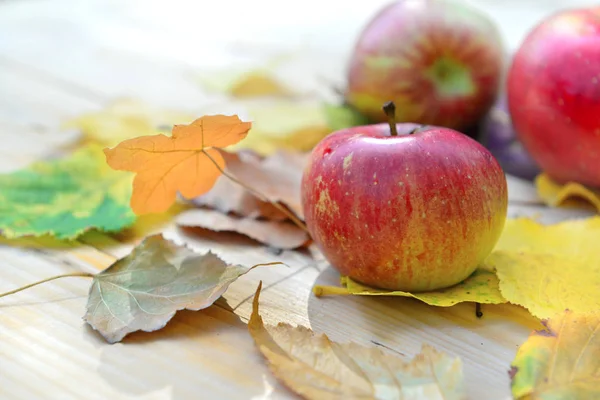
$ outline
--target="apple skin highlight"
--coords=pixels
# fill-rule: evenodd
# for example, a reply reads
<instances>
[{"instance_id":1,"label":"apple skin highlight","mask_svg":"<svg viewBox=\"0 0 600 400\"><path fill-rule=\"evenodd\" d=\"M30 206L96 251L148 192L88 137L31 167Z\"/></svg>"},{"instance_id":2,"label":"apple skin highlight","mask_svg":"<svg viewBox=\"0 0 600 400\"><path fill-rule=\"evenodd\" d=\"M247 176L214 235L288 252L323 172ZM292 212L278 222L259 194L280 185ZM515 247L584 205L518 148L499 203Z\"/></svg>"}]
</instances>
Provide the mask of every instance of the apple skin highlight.
<instances>
[{"instance_id":1,"label":"apple skin highlight","mask_svg":"<svg viewBox=\"0 0 600 400\"><path fill-rule=\"evenodd\" d=\"M399 136L390 136L390 126L382 124L350 128L336 132L323 139L313 150L302 180L302 202L307 226L316 244L330 263L342 274L362 283L382 289L412 291L429 291L454 285L467 278L490 253L501 235L506 217L508 200L506 178L496 159L481 145L465 135L447 128L423 127L413 134L407 135L419 125L407 123L396 124Z\"/></svg>"}]
</instances>

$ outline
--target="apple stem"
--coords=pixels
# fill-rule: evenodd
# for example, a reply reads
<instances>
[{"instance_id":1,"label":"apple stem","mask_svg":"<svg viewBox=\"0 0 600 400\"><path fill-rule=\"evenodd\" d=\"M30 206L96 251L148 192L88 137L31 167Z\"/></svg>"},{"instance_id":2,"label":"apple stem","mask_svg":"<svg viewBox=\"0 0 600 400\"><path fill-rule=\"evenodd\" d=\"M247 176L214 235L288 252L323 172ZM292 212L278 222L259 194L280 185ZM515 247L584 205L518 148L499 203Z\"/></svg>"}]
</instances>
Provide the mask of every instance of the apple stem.
<instances>
[{"instance_id":1,"label":"apple stem","mask_svg":"<svg viewBox=\"0 0 600 400\"><path fill-rule=\"evenodd\" d=\"M395 105L393 101L389 101L384 104L383 109L388 118L388 122L390 127L391 136L397 136L398 134L397 128L396 125L396 115L395 113L396 109Z\"/></svg>"}]
</instances>

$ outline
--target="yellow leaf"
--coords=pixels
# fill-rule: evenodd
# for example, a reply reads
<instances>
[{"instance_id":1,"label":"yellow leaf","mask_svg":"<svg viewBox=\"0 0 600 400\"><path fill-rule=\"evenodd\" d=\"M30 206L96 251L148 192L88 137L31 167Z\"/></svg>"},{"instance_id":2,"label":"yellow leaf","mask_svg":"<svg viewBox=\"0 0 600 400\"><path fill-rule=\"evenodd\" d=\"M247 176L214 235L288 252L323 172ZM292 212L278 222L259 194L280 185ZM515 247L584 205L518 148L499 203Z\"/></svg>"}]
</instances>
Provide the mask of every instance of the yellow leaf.
<instances>
[{"instance_id":1,"label":"yellow leaf","mask_svg":"<svg viewBox=\"0 0 600 400\"><path fill-rule=\"evenodd\" d=\"M543 224L527 218L508 218L501 236L494 250L521 251L544 253L552 253L576 257L581 255L594 254L599 243L600 233L600 216L588 218L575 219L549 225Z\"/></svg>"},{"instance_id":2,"label":"yellow leaf","mask_svg":"<svg viewBox=\"0 0 600 400\"><path fill-rule=\"evenodd\" d=\"M169 130L172 125L193 121L194 117L185 113L172 110L163 110L156 108L137 100L131 99L119 99L100 111L86 114L66 122L64 127L76 128L80 129L87 139L104 145L111 146L115 145L121 141L139 136L153 135L165 130Z\"/></svg>"},{"instance_id":3,"label":"yellow leaf","mask_svg":"<svg viewBox=\"0 0 600 400\"><path fill-rule=\"evenodd\" d=\"M215 115L201 117L187 125L174 125L171 137L161 135L144 136L124 141L112 149L105 149L106 161L112 169L136 172L130 206L137 215L167 211L175 201L178 191L184 198L191 198L201 195L212 188L225 167L224 159L218 149L236 143L246 136L252 124L243 122L236 116Z\"/></svg>"},{"instance_id":4,"label":"yellow leaf","mask_svg":"<svg viewBox=\"0 0 600 400\"><path fill-rule=\"evenodd\" d=\"M568 308L578 312L586 312L600 309L600 264L597 256L585 255L577 257L550 253L546 254L538 253L496 251L487 260L488 265L496 268L500 283L500 290L502 294L509 302L524 306L535 316L539 318L548 318Z\"/></svg>"},{"instance_id":5,"label":"yellow leaf","mask_svg":"<svg viewBox=\"0 0 600 400\"><path fill-rule=\"evenodd\" d=\"M391 296L412 297L433 306L448 307L461 302L476 302L486 304L499 304L507 302L501 294L498 285L498 279L493 272L482 269L478 269L468 278L464 281L454 286L444 289L436 291L417 293L383 290L370 287L359 283L348 277L342 277L342 283L345 288L315 285L313 291L317 296L337 294L380 296Z\"/></svg>"},{"instance_id":6,"label":"yellow leaf","mask_svg":"<svg viewBox=\"0 0 600 400\"><path fill-rule=\"evenodd\" d=\"M302 102L282 99L275 101L257 101L245 103L246 114L253 123L252 135L242 142L230 148L231 150L250 149L262 155L270 155L281 149L304 151L309 151L324 137L332 131L324 108L321 103L313 102Z\"/></svg>"},{"instance_id":7,"label":"yellow leaf","mask_svg":"<svg viewBox=\"0 0 600 400\"><path fill-rule=\"evenodd\" d=\"M600 398L600 313L596 310L595 312L582 314L571 311L566 311L545 322L546 330L533 332L525 343L520 347L512 364L511 374L512 380L511 385L512 393L515 399L590 400Z\"/></svg>"},{"instance_id":8,"label":"yellow leaf","mask_svg":"<svg viewBox=\"0 0 600 400\"><path fill-rule=\"evenodd\" d=\"M593 206L600 214L600 190L594 190L575 182L570 182L564 185L561 185L555 182L546 174L541 174L535 179L536 188L539 196L545 203L551 206L576 207L580 207L588 205Z\"/></svg>"},{"instance_id":9,"label":"yellow leaf","mask_svg":"<svg viewBox=\"0 0 600 400\"><path fill-rule=\"evenodd\" d=\"M274 97L287 98L294 97L298 95L276 78L268 68L259 68L250 70L228 70L209 73L203 73L199 78L200 83L206 91L220 93L239 99L245 99L259 97Z\"/></svg>"},{"instance_id":10,"label":"yellow leaf","mask_svg":"<svg viewBox=\"0 0 600 400\"><path fill-rule=\"evenodd\" d=\"M265 71L257 70L243 75L240 79L236 80L227 91L231 96L239 98L244 98L270 96L289 97L293 97L294 95L291 91L276 79Z\"/></svg>"},{"instance_id":11,"label":"yellow leaf","mask_svg":"<svg viewBox=\"0 0 600 400\"><path fill-rule=\"evenodd\" d=\"M264 325L258 309L259 296L262 284L259 284L253 302L253 310L248 327L257 347L266 359L273 374L295 392L307 399L419 399L452 400L465 398L461 360L438 351L429 345L423 345L421 353L416 355L410 362L374 347L366 347L353 343L334 343L324 334L318 335L303 326L293 327L283 322L267 330Z\"/></svg>"},{"instance_id":12,"label":"yellow leaf","mask_svg":"<svg viewBox=\"0 0 600 400\"><path fill-rule=\"evenodd\" d=\"M485 262L488 268L495 268L499 279L502 296L512 303L524 306L537 318L549 318L567 308L577 312L585 312L600 309L600 253L598 249L600 234L600 216L587 219L572 220L552 225L544 225L525 218L507 220L504 231L494 251Z\"/></svg>"}]
</instances>

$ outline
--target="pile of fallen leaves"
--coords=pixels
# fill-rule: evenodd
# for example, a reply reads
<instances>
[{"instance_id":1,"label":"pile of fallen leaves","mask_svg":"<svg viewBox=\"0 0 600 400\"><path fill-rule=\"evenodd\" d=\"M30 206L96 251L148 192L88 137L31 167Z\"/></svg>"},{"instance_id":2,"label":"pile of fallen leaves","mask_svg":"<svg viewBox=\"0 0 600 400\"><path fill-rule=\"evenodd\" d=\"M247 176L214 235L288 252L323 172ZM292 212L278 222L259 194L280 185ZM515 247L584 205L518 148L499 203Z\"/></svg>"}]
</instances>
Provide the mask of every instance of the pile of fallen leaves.
<instances>
[{"instance_id":1,"label":"pile of fallen leaves","mask_svg":"<svg viewBox=\"0 0 600 400\"><path fill-rule=\"evenodd\" d=\"M17 172L0 176L0 230L5 238L51 235L68 241L94 229L115 234L135 225L144 214L166 214L178 226L200 236L205 230L238 232L274 249L297 249L309 244L311 239L304 225L300 196L300 182L309 149L334 128L362 123L354 113L338 106L309 105L325 116L317 125L309 118L299 118L295 126L288 117L276 128L280 115L311 116L304 101L267 76L256 73L230 85L227 90L236 98L266 97L261 104L265 116L252 123L242 121L238 116L210 115L194 119L182 112L158 110L134 101L119 101L101 112L69 122L86 134L78 149L57 160L37 162ZM600 256L596 248L600 234L600 216L546 226L527 218L509 219L497 246L485 262L467 280L444 290L423 293L377 290L341 276L341 286L314 286L315 295L409 296L433 306L448 307L461 302L481 304L511 303L522 306L544 323L546 329L535 333L521 346L510 368L514 398L600 398L600 295ZM424 344L421 353L409 362L376 348L336 343L305 328L280 324L266 329L258 312L260 285L256 292L248 329L275 376L304 398L396 398L461 399L465 397L461 361ZM200 310L213 304L234 280L260 266L229 265L213 253L200 254L152 233L141 240L131 253L93 277L84 319L110 343L118 342L131 332L160 330L179 309ZM573 184L560 187L541 175L536 183L541 197L551 205L568 204L571 197L583 197L600 210L599 194ZM173 125L170 136L159 132Z\"/></svg>"}]
</instances>

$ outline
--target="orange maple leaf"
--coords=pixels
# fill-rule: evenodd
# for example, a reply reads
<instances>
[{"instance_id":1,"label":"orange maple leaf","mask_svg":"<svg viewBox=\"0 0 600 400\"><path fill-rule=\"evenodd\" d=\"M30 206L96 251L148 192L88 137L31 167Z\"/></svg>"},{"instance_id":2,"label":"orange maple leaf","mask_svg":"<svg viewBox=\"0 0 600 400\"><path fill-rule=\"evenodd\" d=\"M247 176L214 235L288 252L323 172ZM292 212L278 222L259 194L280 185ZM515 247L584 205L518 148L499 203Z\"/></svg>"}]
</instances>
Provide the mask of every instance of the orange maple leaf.
<instances>
[{"instance_id":1,"label":"orange maple leaf","mask_svg":"<svg viewBox=\"0 0 600 400\"><path fill-rule=\"evenodd\" d=\"M215 115L202 117L187 125L174 125L171 137L160 134L135 138L123 141L113 148L103 149L108 164L112 169L136 172L133 184L133 191L130 203L132 209L137 215L164 212L174 203L178 192L186 198L192 198L205 193L211 189L225 166L225 162L218 149L234 144L245 138L251 126L251 122L243 122L236 116Z\"/></svg>"}]
</instances>

